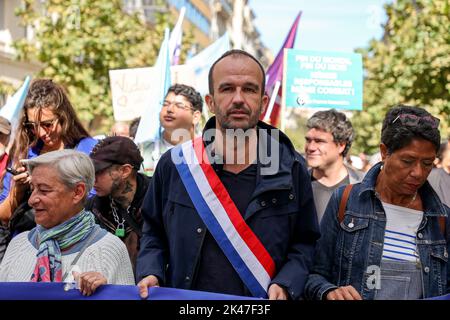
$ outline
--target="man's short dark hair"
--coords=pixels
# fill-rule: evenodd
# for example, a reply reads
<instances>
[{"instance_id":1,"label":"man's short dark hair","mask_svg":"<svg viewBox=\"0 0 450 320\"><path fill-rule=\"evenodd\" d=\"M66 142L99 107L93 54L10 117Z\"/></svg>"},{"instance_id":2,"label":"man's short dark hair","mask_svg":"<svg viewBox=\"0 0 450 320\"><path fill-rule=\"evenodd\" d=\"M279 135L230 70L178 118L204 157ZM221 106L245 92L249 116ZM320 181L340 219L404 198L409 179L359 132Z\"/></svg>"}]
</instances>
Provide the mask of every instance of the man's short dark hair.
<instances>
[{"instance_id":1,"label":"man's short dark hair","mask_svg":"<svg viewBox=\"0 0 450 320\"><path fill-rule=\"evenodd\" d=\"M212 94L214 93L213 75L213 71L217 63L223 59L229 56L237 57L241 56L245 56L250 58L257 63L261 71L262 75L261 91L261 95L262 97L265 93L265 71L262 65L261 64L254 56L247 52L242 50L237 49L233 49L226 52L218 59L214 62L209 71L208 77L209 93Z\"/></svg>"},{"instance_id":2,"label":"man's short dark hair","mask_svg":"<svg viewBox=\"0 0 450 320\"><path fill-rule=\"evenodd\" d=\"M138 117L134 119L133 119L129 126L129 132L130 138L134 138L133 139L136 137L137 131L140 121L140 119L142 118Z\"/></svg>"},{"instance_id":3,"label":"man's short dark hair","mask_svg":"<svg viewBox=\"0 0 450 320\"><path fill-rule=\"evenodd\" d=\"M201 94L192 87L187 85L181 84L173 84L168 90L166 95L172 92L176 95L181 95L183 96L191 103L194 110L202 112L203 102L203 100Z\"/></svg>"},{"instance_id":4,"label":"man's short dark hair","mask_svg":"<svg viewBox=\"0 0 450 320\"><path fill-rule=\"evenodd\" d=\"M390 109L387 113L383 122L381 134L381 142L385 144L390 154L410 144L413 139L423 139L431 142L435 147L437 153L440 147L440 132L432 115L423 108L403 105L397 105ZM400 117L402 115L411 115L418 120L417 123L411 124L404 124Z\"/></svg>"},{"instance_id":5,"label":"man's short dark hair","mask_svg":"<svg viewBox=\"0 0 450 320\"><path fill-rule=\"evenodd\" d=\"M345 148L341 154L344 158L346 156L351 146L354 139L354 134L352 125L350 121L344 113L336 111L335 109L331 109L324 111L319 111L315 113L308 119L307 124L307 130L316 129L328 132L332 135L335 143L345 143Z\"/></svg>"}]
</instances>

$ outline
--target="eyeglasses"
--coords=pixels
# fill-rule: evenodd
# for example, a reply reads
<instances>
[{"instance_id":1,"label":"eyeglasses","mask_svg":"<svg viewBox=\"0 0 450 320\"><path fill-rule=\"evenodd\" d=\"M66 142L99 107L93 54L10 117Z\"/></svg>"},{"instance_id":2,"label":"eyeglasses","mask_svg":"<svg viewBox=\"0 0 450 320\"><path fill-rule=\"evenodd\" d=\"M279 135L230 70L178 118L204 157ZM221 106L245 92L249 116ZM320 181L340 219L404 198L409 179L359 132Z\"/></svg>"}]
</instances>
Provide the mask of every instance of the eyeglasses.
<instances>
[{"instance_id":1,"label":"eyeglasses","mask_svg":"<svg viewBox=\"0 0 450 320\"><path fill-rule=\"evenodd\" d=\"M392 122L393 125L398 119L403 125L411 126L415 126L419 124L420 123L424 123L428 124L434 129L438 128L439 127L440 119L437 118L432 116L419 116L412 114L399 114Z\"/></svg>"},{"instance_id":2,"label":"eyeglasses","mask_svg":"<svg viewBox=\"0 0 450 320\"><path fill-rule=\"evenodd\" d=\"M59 118L54 118L54 119L43 121L42 121L38 123L29 121L24 123L24 127L30 130L37 130L38 126L38 125L47 131L52 129L54 125L54 124L58 119Z\"/></svg>"},{"instance_id":3,"label":"eyeglasses","mask_svg":"<svg viewBox=\"0 0 450 320\"><path fill-rule=\"evenodd\" d=\"M181 102L175 102L165 101L162 103L162 107L167 108L172 105L174 105L177 109L182 110L194 110L194 108L187 105Z\"/></svg>"}]
</instances>

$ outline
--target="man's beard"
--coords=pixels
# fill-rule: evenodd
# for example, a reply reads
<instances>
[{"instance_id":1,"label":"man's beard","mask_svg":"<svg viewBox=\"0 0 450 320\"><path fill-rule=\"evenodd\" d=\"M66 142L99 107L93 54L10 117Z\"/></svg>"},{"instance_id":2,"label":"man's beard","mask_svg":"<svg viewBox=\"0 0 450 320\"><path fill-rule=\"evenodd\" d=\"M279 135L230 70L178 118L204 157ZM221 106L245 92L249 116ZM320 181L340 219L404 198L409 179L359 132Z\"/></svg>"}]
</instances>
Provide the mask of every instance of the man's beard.
<instances>
[{"instance_id":1,"label":"man's beard","mask_svg":"<svg viewBox=\"0 0 450 320\"><path fill-rule=\"evenodd\" d=\"M119 178L114 178L112 182L110 194L113 198L120 197L122 189L122 183Z\"/></svg>"},{"instance_id":2,"label":"man's beard","mask_svg":"<svg viewBox=\"0 0 450 320\"><path fill-rule=\"evenodd\" d=\"M231 108L224 113L218 106L215 114L216 118L222 130L233 129L241 129L246 131L252 128L255 128L259 120L260 112L262 108L261 104L258 112L252 112L252 110L243 104L234 104ZM232 122L234 121L229 118L232 112L238 110L243 112L248 115L249 119L247 125L237 125ZM214 104L217 105L214 100Z\"/></svg>"}]
</instances>

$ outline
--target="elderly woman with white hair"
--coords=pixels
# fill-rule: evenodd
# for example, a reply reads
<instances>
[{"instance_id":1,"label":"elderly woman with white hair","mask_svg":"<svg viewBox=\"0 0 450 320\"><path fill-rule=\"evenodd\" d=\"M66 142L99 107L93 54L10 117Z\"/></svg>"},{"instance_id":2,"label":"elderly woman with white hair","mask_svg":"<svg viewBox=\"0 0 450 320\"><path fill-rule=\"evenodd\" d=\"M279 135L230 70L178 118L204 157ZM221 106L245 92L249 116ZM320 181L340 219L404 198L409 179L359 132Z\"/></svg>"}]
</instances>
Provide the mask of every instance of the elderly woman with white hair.
<instances>
[{"instance_id":1,"label":"elderly woman with white hair","mask_svg":"<svg viewBox=\"0 0 450 320\"><path fill-rule=\"evenodd\" d=\"M131 264L126 247L119 238L100 228L95 222L93 214L83 209L88 194L94 183L95 175L93 164L87 155L77 151L67 149L45 153L35 158L24 161L31 175L31 185L32 193L28 202L35 211L35 220L37 225L34 229L19 234L10 242L0 268L0 281L67 282L73 270L79 270L73 274L79 285L81 293L85 295L91 295L101 284L111 284L134 285L134 277Z\"/></svg>"}]
</instances>

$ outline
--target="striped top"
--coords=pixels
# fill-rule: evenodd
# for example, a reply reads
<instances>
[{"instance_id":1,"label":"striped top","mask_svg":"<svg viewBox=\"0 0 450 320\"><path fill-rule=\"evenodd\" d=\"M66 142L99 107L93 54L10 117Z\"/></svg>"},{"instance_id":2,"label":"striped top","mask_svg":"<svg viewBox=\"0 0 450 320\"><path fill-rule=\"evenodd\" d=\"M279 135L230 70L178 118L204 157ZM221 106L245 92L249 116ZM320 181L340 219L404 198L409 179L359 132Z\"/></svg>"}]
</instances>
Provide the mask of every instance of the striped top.
<instances>
[{"instance_id":1,"label":"striped top","mask_svg":"<svg viewBox=\"0 0 450 320\"><path fill-rule=\"evenodd\" d=\"M390 204L382 202L387 219L382 258L383 260L404 261L410 261L415 262L420 259L417 252L416 239L417 231L423 217L423 212L416 210Z\"/></svg>"}]
</instances>

